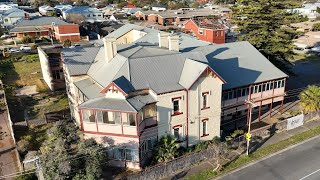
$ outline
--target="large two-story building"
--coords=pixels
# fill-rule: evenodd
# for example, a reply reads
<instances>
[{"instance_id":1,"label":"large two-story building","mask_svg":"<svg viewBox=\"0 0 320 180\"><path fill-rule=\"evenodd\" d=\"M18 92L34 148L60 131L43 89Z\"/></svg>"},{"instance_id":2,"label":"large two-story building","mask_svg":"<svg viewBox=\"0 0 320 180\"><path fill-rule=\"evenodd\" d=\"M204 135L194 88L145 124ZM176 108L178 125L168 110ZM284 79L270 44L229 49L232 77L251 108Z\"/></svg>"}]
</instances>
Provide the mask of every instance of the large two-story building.
<instances>
[{"instance_id":1,"label":"large two-story building","mask_svg":"<svg viewBox=\"0 0 320 180\"><path fill-rule=\"evenodd\" d=\"M257 98L264 104L281 100L280 94L285 92L281 80L288 77L275 67L248 42L241 42L217 45L198 40L183 33L171 34L130 24L126 24L103 39L100 45L93 47L84 47L63 50L64 69L67 89L72 117L78 125L86 138L95 138L98 142L110 147L109 155L114 165L132 168L138 168L143 167L149 151L162 136L170 135L175 137L180 145L186 147L194 145L202 141L209 140L220 135L221 116L244 110L248 106L236 106L241 100ZM277 86L272 86L272 92L270 95L271 83L277 82ZM257 97L262 91L264 95ZM281 83L278 89L278 79Z\"/></svg>"}]
</instances>

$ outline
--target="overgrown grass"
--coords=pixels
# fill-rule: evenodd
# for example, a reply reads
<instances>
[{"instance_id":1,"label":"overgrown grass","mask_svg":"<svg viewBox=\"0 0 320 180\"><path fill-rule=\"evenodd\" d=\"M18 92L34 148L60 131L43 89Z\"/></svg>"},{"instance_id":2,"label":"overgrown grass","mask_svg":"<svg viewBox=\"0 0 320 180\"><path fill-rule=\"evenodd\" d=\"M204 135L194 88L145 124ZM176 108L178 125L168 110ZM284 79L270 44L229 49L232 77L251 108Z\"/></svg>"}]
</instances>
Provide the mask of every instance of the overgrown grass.
<instances>
[{"instance_id":1,"label":"overgrown grass","mask_svg":"<svg viewBox=\"0 0 320 180\"><path fill-rule=\"evenodd\" d=\"M294 54L292 61L296 62L297 61L320 61L320 57L317 56L312 54L296 54L295 56Z\"/></svg>"},{"instance_id":2,"label":"overgrown grass","mask_svg":"<svg viewBox=\"0 0 320 180\"><path fill-rule=\"evenodd\" d=\"M293 136L289 138L263 148L259 149L248 156L246 155L242 155L240 156L235 160L229 163L227 163L219 173L215 172L211 169L206 170L193 175L186 178L188 180L204 180L208 179L213 178L219 175L223 175L235 169L245 165L251 162L269 155L284 149L288 147L311 138L315 136L320 135L320 126L319 126L315 128L301 133Z\"/></svg>"},{"instance_id":3,"label":"overgrown grass","mask_svg":"<svg viewBox=\"0 0 320 180\"><path fill-rule=\"evenodd\" d=\"M52 112L64 110L68 108L69 107L68 100L68 99L66 95L61 95L63 96L59 96L57 101L48 105L49 106L44 107L43 110L45 112Z\"/></svg>"}]
</instances>

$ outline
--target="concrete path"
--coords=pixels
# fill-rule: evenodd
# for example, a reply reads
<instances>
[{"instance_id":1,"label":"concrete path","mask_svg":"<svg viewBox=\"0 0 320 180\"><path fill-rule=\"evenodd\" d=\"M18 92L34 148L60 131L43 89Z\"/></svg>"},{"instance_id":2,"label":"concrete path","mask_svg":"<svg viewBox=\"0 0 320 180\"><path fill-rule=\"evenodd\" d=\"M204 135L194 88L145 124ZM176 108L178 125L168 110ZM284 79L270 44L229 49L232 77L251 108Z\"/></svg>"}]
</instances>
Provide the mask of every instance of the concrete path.
<instances>
[{"instance_id":1,"label":"concrete path","mask_svg":"<svg viewBox=\"0 0 320 180\"><path fill-rule=\"evenodd\" d=\"M253 164L252 165L228 175L219 179L224 180L244 180L242 179L251 180L257 180L255 179L264 180L319 180L320 178L320 137L318 137L282 152L272 157Z\"/></svg>"}]
</instances>

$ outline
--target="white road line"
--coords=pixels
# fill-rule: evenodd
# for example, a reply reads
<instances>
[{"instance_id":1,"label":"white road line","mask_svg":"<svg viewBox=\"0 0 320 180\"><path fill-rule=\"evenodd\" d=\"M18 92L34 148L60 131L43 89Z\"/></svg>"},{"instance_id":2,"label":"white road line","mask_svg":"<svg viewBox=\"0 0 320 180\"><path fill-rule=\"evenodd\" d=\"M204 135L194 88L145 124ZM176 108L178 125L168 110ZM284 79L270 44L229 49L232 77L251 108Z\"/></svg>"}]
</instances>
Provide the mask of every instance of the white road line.
<instances>
[{"instance_id":1,"label":"white road line","mask_svg":"<svg viewBox=\"0 0 320 180\"><path fill-rule=\"evenodd\" d=\"M307 175L300 179L298 180L302 180L305 179L314 174L320 171L320 169L317 170Z\"/></svg>"}]
</instances>

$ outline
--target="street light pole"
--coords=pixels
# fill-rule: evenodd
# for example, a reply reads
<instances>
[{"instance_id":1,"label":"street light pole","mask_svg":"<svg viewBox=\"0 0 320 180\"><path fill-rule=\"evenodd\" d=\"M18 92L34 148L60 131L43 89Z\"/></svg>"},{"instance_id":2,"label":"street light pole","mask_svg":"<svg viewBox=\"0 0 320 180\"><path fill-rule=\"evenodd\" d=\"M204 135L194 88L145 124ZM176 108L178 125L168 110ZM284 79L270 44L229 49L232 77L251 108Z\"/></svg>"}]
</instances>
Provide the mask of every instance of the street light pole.
<instances>
[{"instance_id":1,"label":"street light pole","mask_svg":"<svg viewBox=\"0 0 320 180\"><path fill-rule=\"evenodd\" d=\"M249 155L249 148L251 136L250 131L251 133L251 129L252 113L252 107L256 106L251 99L250 101L246 100L246 102L248 105L249 103L249 118L248 127L248 131L246 135L247 145L246 151L246 155Z\"/></svg>"}]
</instances>

